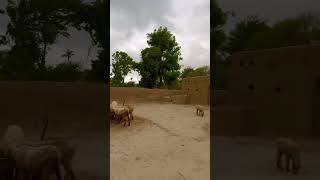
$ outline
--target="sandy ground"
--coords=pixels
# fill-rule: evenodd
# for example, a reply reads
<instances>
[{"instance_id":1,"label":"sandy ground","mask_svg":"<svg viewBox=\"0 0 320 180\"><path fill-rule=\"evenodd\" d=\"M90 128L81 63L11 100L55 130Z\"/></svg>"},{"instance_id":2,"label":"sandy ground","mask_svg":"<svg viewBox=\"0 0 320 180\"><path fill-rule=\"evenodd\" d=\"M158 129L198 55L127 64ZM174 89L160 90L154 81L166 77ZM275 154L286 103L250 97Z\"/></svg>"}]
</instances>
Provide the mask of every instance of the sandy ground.
<instances>
[{"instance_id":1,"label":"sandy ground","mask_svg":"<svg viewBox=\"0 0 320 180\"><path fill-rule=\"evenodd\" d=\"M320 143L319 139L309 140L296 140L301 146L302 151L301 160L302 166L301 173L297 175L294 175L277 171L275 167L275 151L272 140L265 139L241 138L212 137L214 144L212 145L213 149L212 156L213 154L213 162L211 163L213 170L212 178L216 180L237 180L241 179L248 180L284 180L288 179L303 180L312 180L319 179L320 175Z\"/></svg>"},{"instance_id":2,"label":"sandy ground","mask_svg":"<svg viewBox=\"0 0 320 180\"><path fill-rule=\"evenodd\" d=\"M210 124L209 126L210 115L208 110L205 111L205 117L200 117L196 116L194 106L186 105L163 104L149 103L144 104L135 104L136 108L134 112L134 119L130 127L123 127L122 124L111 124L110 141L110 162L111 168L110 170L111 180L185 180L210 180Z\"/></svg>"},{"instance_id":3,"label":"sandy ground","mask_svg":"<svg viewBox=\"0 0 320 180\"><path fill-rule=\"evenodd\" d=\"M76 153L73 162L73 167L77 180L104 180L108 178L106 169L108 169L107 163L108 163L107 155L107 151L108 145L106 139L105 130L103 134L103 129L98 130L94 133L91 131L86 132L84 131L81 133L75 129L69 129L69 133L52 133L46 137L46 140L62 139L70 142L75 145L76 149ZM26 134L27 140L34 141L40 139L35 135Z\"/></svg>"}]
</instances>

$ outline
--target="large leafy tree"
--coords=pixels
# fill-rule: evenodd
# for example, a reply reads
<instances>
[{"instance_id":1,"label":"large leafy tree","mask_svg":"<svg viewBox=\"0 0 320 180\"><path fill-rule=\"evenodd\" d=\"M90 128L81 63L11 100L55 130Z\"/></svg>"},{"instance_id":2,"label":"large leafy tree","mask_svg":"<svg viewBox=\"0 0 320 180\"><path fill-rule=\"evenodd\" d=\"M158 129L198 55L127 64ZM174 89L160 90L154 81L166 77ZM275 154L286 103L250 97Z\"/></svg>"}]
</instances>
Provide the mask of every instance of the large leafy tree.
<instances>
[{"instance_id":1,"label":"large leafy tree","mask_svg":"<svg viewBox=\"0 0 320 180\"><path fill-rule=\"evenodd\" d=\"M142 61L141 62L136 64L135 66L138 71L140 74L141 75L140 86L148 88L154 88L157 84L157 80L159 76L158 72L159 66L159 62L158 58L160 57L161 52L160 48L154 47L149 47L151 48L146 48L141 51L141 57Z\"/></svg>"},{"instance_id":2,"label":"large leafy tree","mask_svg":"<svg viewBox=\"0 0 320 180\"><path fill-rule=\"evenodd\" d=\"M70 35L68 32L68 27L71 23L69 18L74 12L81 4L81 0L67 0L69 1L61 0L54 0L56 1L48 0L29 0L30 5L31 13L30 15L33 23L32 24L33 30L36 34L37 39L41 49L41 53L39 61L38 66L40 70L45 70L45 61L47 53L49 49L50 45L54 44L59 36L69 37Z\"/></svg>"},{"instance_id":3,"label":"large leafy tree","mask_svg":"<svg viewBox=\"0 0 320 180\"><path fill-rule=\"evenodd\" d=\"M132 70L133 64L133 60L127 53L120 51L116 51L112 56L112 72L113 76L112 81L112 85L119 86L124 84L124 80L128 73Z\"/></svg>"},{"instance_id":4,"label":"large leafy tree","mask_svg":"<svg viewBox=\"0 0 320 180\"><path fill-rule=\"evenodd\" d=\"M8 75L10 79L20 79L22 78L27 79L31 78L31 74L36 70L36 63L38 62L40 55L40 48L38 42L37 35L32 24L34 23L30 15L33 13L31 9L27 0L13 1L15 0L9 0L6 10L9 17L10 21L7 27L7 33L14 44L10 51L9 56L3 64L4 72Z\"/></svg>"},{"instance_id":5,"label":"large leafy tree","mask_svg":"<svg viewBox=\"0 0 320 180\"><path fill-rule=\"evenodd\" d=\"M162 87L165 85L170 86L176 82L179 75L179 70L181 67L179 63L182 59L180 50L181 48L176 41L175 36L165 27L160 27L152 32L153 33L148 33L147 36L148 40L147 41L149 47L144 49L141 53L142 62L141 60L142 65L138 66L138 70L142 78L143 83L141 84L146 84L145 87L153 88L154 86ZM151 68L145 65L148 64Z\"/></svg>"},{"instance_id":6,"label":"large leafy tree","mask_svg":"<svg viewBox=\"0 0 320 180\"><path fill-rule=\"evenodd\" d=\"M227 20L227 16L228 14L221 9L218 4L216 0L212 0L210 1L210 5L211 15L210 13L211 18L210 22L211 36L210 35L212 45L211 46L211 54L212 52L214 57L216 55L223 44L226 38L226 35L223 29L222 29L225 24Z\"/></svg>"},{"instance_id":7,"label":"large leafy tree","mask_svg":"<svg viewBox=\"0 0 320 180\"><path fill-rule=\"evenodd\" d=\"M245 18L245 19L241 21L236 24L234 29L230 32L228 37L226 47L225 45L225 50L230 54L234 53L234 52L246 50L248 48L248 44L251 38L256 34L262 32L268 31L271 28L267 25L267 21L265 20L260 19L258 15L250 15Z\"/></svg>"},{"instance_id":8,"label":"large leafy tree","mask_svg":"<svg viewBox=\"0 0 320 180\"><path fill-rule=\"evenodd\" d=\"M252 36L248 44L248 48L253 49L275 48L285 46L304 44L308 43L312 41L320 41L320 23L319 17L311 13L305 13L293 18L289 18L276 23L267 31L263 31Z\"/></svg>"},{"instance_id":9,"label":"large leafy tree","mask_svg":"<svg viewBox=\"0 0 320 180\"><path fill-rule=\"evenodd\" d=\"M229 14L230 16L230 12L224 12L219 6L216 0L211 0L210 3L211 17L210 24L211 34L210 36L211 40L211 44L210 49L213 59L213 86L215 89L219 89L224 88L220 86L224 83L223 75L225 72L223 68L222 70L220 65L225 63L221 61L223 53L224 55L225 53L224 46L227 37L225 32L223 29L223 27L227 21L228 17ZM234 16L233 12L231 15Z\"/></svg>"},{"instance_id":10,"label":"large leafy tree","mask_svg":"<svg viewBox=\"0 0 320 180\"><path fill-rule=\"evenodd\" d=\"M101 81L105 81L108 76L107 71L107 65L106 61L107 57L106 51L107 52L107 37L108 36L107 29L109 28L107 24L108 8L109 0L97 0L90 3L83 3L76 13L72 19L76 19L73 22L74 26L79 29L83 29L87 31L90 35L92 39L92 43L99 47L97 59L92 60L91 65L92 70L90 72L90 78Z\"/></svg>"},{"instance_id":11,"label":"large leafy tree","mask_svg":"<svg viewBox=\"0 0 320 180\"><path fill-rule=\"evenodd\" d=\"M8 25L7 32L14 44L8 64L8 67L15 67L19 72L28 70L34 72L38 70L44 73L45 67L45 63L47 52L50 46L56 42L58 36L61 35L67 37L69 36L67 29L70 23L69 18L74 11L72 9L80 6L81 0L67 0L69 1L57 0L53 1L49 0L8 0L7 10L10 21ZM18 67L20 63L21 68Z\"/></svg>"}]
</instances>

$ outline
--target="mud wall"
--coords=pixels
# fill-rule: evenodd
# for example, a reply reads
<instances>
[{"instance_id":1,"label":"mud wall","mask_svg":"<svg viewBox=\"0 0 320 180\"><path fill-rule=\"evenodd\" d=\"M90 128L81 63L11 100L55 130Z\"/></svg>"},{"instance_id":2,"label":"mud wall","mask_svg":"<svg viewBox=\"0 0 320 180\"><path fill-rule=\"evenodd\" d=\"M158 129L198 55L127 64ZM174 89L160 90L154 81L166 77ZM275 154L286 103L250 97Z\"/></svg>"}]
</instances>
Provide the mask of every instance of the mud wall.
<instances>
[{"instance_id":1,"label":"mud wall","mask_svg":"<svg viewBox=\"0 0 320 180\"><path fill-rule=\"evenodd\" d=\"M320 117L320 108L315 106L316 102L311 101L315 99L313 89L316 83L316 77L320 77L318 71L320 64L318 60L318 53L320 49L320 45L304 45L302 46L296 46L254 51L239 52L234 54L229 58L230 64L228 70L228 95L225 93L216 93L217 102L215 104L218 106L235 106L254 107L256 111L254 116L256 121L259 125L258 129L259 135L266 136L310 136L320 129L314 127L320 123L319 118L314 117ZM225 115L221 115L215 120L222 124L226 122L224 127L228 127L227 120L229 116L226 112ZM235 111L230 109L230 113L238 113Z\"/></svg>"},{"instance_id":2,"label":"mud wall","mask_svg":"<svg viewBox=\"0 0 320 180\"><path fill-rule=\"evenodd\" d=\"M181 95L181 90L177 90L159 89L149 89L143 88L123 87L111 87L110 90L110 100L115 100L121 102L125 101L128 102L134 103L139 102L168 102L168 98L170 98L175 95Z\"/></svg>"},{"instance_id":3,"label":"mud wall","mask_svg":"<svg viewBox=\"0 0 320 180\"><path fill-rule=\"evenodd\" d=\"M105 125L106 118L107 96L108 91L106 85L101 83L91 83L55 82L0 82L0 130L4 129L9 124L18 124L24 127L27 132L25 133L31 133L35 131L39 132L42 118L48 113L49 120L48 133L52 131L63 131L71 127L86 130L90 130L90 128L103 127L102 125Z\"/></svg>"},{"instance_id":4,"label":"mud wall","mask_svg":"<svg viewBox=\"0 0 320 180\"><path fill-rule=\"evenodd\" d=\"M184 78L182 81L182 90L183 94L190 96L190 103L193 104L202 104L209 105L210 103L210 76L200 76L196 77Z\"/></svg>"}]
</instances>

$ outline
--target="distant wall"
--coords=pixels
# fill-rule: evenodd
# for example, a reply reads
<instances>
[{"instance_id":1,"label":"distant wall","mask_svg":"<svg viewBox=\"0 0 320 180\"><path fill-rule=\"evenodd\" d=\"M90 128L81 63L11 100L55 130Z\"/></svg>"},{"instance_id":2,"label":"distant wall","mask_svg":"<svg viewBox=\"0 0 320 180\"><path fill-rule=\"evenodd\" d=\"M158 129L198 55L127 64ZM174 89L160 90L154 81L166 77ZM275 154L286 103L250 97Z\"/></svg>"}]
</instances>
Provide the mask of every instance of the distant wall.
<instances>
[{"instance_id":1,"label":"distant wall","mask_svg":"<svg viewBox=\"0 0 320 180\"><path fill-rule=\"evenodd\" d=\"M159 89L148 89L144 88L126 87L111 87L110 90L110 100L115 100L121 102L124 100L127 102L168 102L168 97L171 97L175 95L179 95L181 94L181 90L177 90Z\"/></svg>"},{"instance_id":2,"label":"distant wall","mask_svg":"<svg viewBox=\"0 0 320 180\"><path fill-rule=\"evenodd\" d=\"M182 90L183 94L191 96L190 97L190 103L193 104L203 104L207 105L210 104L210 76L198 76L196 77L184 78L182 81Z\"/></svg>"},{"instance_id":3,"label":"distant wall","mask_svg":"<svg viewBox=\"0 0 320 180\"><path fill-rule=\"evenodd\" d=\"M3 130L10 123L18 124L22 126L26 129L27 133L40 132L39 120L48 112L49 120L48 134L51 131L64 131L69 127L74 127L79 125L77 128L85 130L90 130L90 128L103 127L102 125L105 125L106 117L107 101L106 101L108 90L105 84L99 83L87 83L83 82L79 83L74 82L0 82L0 130ZM78 124L86 124L81 126ZM77 125L73 122L78 122Z\"/></svg>"}]
</instances>

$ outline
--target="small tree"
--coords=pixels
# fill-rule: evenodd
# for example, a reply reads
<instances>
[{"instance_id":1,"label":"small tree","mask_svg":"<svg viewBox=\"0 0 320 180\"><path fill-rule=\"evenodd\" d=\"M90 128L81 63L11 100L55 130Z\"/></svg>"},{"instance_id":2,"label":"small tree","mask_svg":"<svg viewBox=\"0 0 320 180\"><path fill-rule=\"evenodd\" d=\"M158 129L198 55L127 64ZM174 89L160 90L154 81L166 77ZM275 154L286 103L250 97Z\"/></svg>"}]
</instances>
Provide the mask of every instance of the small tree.
<instances>
[{"instance_id":1,"label":"small tree","mask_svg":"<svg viewBox=\"0 0 320 180\"><path fill-rule=\"evenodd\" d=\"M63 53L61 57L66 57L67 58L67 62L70 62L70 58L74 55L74 52L73 51L68 49L69 50L66 50L64 54Z\"/></svg>"},{"instance_id":2,"label":"small tree","mask_svg":"<svg viewBox=\"0 0 320 180\"><path fill-rule=\"evenodd\" d=\"M132 58L126 53L121 51L116 51L112 56L112 74L114 75L112 79L112 84L116 86L123 85L125 76L132 70L134 62Z\"/></svg>"}]
</instances>

